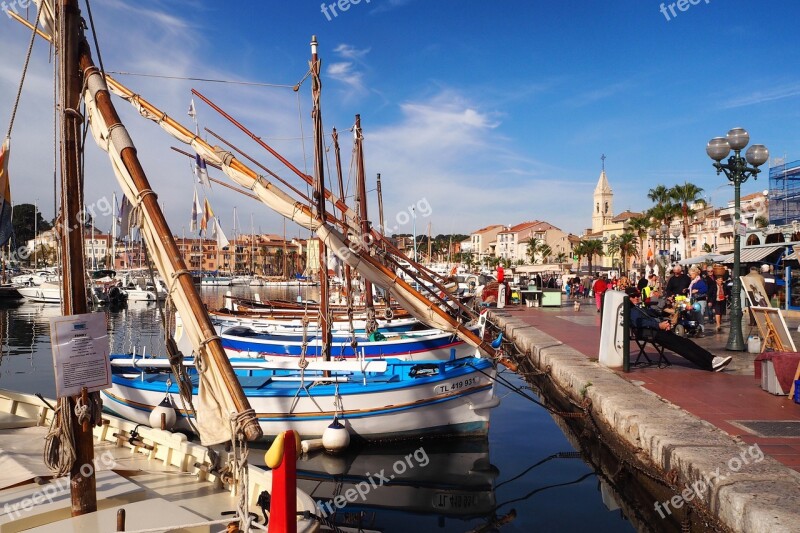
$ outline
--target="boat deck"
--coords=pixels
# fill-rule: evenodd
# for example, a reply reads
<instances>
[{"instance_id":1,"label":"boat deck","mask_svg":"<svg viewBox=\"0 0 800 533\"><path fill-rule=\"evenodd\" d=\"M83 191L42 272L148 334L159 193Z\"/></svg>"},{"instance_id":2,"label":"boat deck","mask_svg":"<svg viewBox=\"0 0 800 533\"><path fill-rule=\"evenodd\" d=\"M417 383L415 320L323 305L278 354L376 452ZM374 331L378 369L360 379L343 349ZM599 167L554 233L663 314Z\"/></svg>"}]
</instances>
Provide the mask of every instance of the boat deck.
<instances>
[{"instance_id":1,"label":"boat deck","mask_svg":"<svg viewBox=\"0 0 800 533\"><path fill-rule=\"evenodd\" d=\"M71 501L68 477L55 478L42 463L44 444L52 412L32 396L0 391L0 503L0 533L11 533L25 530L56 533L75 532L86 533L116 531L117 510L126 509L126 530L161 528L195 532L223 531L224 525L179 527L227 518L222 513L236 509L237 497L213 475L205 472L211 463L208 448L189 442L184 434L155 430L104 414L109 423L95 429L94 463L98 512L71 518ZM249 496L251 512L262 515L255 502L261 492L271 488L271 473L251 466ZM313 503L307 495L298 492L298 509L313 509ZM314 531L316 526L312 521L298 519L298 531ZM140 440L131 444L128 438L136 431ZM149 450L141 444L148 444L153 449ZM43 420L48 425L36 425ZM202 470L197 464L206 465Z\"/></svg>"}]
</instances>

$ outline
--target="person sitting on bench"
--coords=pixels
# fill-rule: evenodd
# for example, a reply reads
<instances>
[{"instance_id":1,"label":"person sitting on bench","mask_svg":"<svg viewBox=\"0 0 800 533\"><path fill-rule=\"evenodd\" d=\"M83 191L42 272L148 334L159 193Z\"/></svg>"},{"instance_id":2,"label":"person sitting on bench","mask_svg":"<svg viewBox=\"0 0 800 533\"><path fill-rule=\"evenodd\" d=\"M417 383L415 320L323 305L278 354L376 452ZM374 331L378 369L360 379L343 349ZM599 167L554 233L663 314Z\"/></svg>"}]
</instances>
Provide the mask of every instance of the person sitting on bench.
<instances>
[{"instance_id":1,"label":"person sitting on bench","mask_svg":"<svg viewBox=\"0 0 800 533\"><path fill-rule=\"evenodd\" d=\"M706 350L689 339L671 333L671 323L667 320L661 320L651 315L649 311L641 306L641 293L634 287L628 287L625 291L631 301L630 322L632 328L641 329L649 329L654 331L654 341L665 348L688 360L704 370L720 372L731 362L732 357L716 357Z\"/></svg>"}]
</instances>

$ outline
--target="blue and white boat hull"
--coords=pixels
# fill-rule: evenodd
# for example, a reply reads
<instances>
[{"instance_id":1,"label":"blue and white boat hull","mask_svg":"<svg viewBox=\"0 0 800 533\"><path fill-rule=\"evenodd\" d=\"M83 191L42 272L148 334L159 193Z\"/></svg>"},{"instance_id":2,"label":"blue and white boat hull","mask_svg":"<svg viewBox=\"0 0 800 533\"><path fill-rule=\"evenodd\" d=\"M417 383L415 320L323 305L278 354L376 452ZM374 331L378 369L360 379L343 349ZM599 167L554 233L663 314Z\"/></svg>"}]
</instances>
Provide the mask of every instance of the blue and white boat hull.
<instances>
[{"instance_id":1,"label":"blue and white boat hull","mask_svg":"<svg viewBox=\"0 0 800 533\"><path fill-rule=\"evenodd\" d=\"M469 357L453 361L418 363L395 360L381 362L376 372L344 371L329 371L331 376L325 377L320 372L307 369L302 377L297 370L258 368L242 369L248 361L232 360L244 391L266 437L270 437L288 429L296 430L304 439L320 437L336 415L353 437L369 441L439 435L485 436L488 431L491 409L500 402L494 395L494 366L490 360ZM151 364L152 359L139 359L138 368L114 366L111 388L103 391L105 408L137 423L149 424L149 414L169 392L175 405L180 406L179 394L169 372L141 369ZM177 428L189 430L185 411L179 410ZM193 378L195 400L198 393L195 374ZM354 363L343 362L351 368Z\"/></svg>"}]
</instances>

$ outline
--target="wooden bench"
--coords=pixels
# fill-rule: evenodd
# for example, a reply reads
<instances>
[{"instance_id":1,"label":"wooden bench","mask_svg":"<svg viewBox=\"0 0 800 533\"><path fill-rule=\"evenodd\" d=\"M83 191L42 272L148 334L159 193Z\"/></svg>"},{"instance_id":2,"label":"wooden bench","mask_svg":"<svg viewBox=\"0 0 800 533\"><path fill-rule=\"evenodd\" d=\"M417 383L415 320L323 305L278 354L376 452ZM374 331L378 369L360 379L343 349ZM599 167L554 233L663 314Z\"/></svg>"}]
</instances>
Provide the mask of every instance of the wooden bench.
<instances>
[{"instance_id":1,"label":"wooden bench","mask_svg":"<svg viewBox=\"0 0 800 533\"><path fill-rule=\"evenodd\" d=\"M633 367L643 367L656 365L660 368L665 368L671 365L670 361L664 356L664 348L655 340L656 336L656 331L649 328L640 328L630 327L630 332L631 340L635 342L639 350L636 359L631 365ZM652 361L646 352L646 347L649 343L655 349L659 356L657 361Z\"/></svg>"}]
</instances>

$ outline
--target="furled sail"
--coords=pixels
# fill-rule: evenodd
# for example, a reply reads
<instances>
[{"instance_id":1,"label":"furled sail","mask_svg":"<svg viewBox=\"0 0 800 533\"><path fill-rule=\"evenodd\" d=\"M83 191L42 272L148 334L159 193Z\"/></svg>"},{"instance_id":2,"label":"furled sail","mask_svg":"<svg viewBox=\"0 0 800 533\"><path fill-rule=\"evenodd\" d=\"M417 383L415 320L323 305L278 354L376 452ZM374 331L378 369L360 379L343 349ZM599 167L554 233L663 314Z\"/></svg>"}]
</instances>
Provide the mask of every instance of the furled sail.
<instances>
[{"instance_id":1,"label":"furled sail","mask_svg":"<svg viewBox=\"0 0 800 533\"><path fill-rule=\"evenodd\" d=\"M231 418L234 413L240 412L229 386L229 378L224 372L212 371L214 364L210 345L219 342L212 329L208 332L183 292L176 289L181 275L188 275L186 271L180 272L170 259L163 237L150 217L141 215L142 234L151 253L151 257L162 276L168 281L171 295L177 311L183 319L184 330L191 341L195 353L207 363L209 370L200 373L200 393L197 405L197 425L203 444L214 444L233 439ZM116 124L111 129L98 108L97 94L108 90L105 81L96 68L86 70L85 97L87 115L94 140L104 150L108 152L114 172L126 197L135 207L140 206L145 197L156 193L148 189L142 190L138 187L123 158L122 151L134 146L124 126ZM257 424L251 412L249 423Z\"/></svg>"},{"instance_id":2,"label":"furled sail","mask_svg":"<svg viewBox=\"0 0 800 533\"><path fill-rule=\"evenodd\" d=\"M216 165L237 184L252 191L264 204L288 219L316 233L336 255L374 284L390 290L394 298L415 317L428 325L454 334L489 355L495 355L495 350L463 325L378 262L366 249L353 243L329 224L316 218L308 206L295 200L275 185L240 161L231 153L217 147L213 147L139 95L135 94L119 82L107 75L110 90L133 105L142 116L155 122L176 139L189 145L207 161ZM353 222L352 229L357 234L361 229Z\"/></svg>"}]
</instances>

